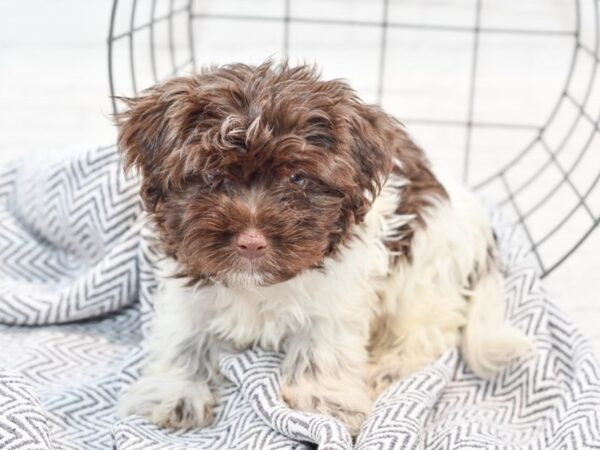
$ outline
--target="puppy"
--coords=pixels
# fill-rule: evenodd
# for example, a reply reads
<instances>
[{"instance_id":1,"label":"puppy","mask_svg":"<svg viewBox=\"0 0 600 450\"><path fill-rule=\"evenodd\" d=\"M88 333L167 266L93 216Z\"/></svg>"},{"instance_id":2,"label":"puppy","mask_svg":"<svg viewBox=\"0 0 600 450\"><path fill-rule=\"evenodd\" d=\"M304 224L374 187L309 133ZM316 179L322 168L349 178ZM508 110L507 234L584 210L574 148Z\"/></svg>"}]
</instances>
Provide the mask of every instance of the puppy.
<instances>
[{"instance_id":1,"label":"puppy","mask_svg":"<svg viewBox=\"0 0 600 450\"><path fill-rule=\"evenodd\" d=\"M494 258L495 240L484 210L470 192L440 184L422 151L413 143L400 123L376 106L364 104L343 80L323 81L312 67L279 65L268 62L257 67L238 64L209 69L188 77L173 78L144 92L140 97L124 99L128 109L117 117L120 147L128 167L138 167L142 176L141 195L165 254L161 269L164 274L156 301L156 316L148 363L143 376L131 386L119 407L122 414L141 414L161 426L180 428L202 427L210 423L220 377L217 363L222 352L258 347L283 353L281 397L293 408L337 417L355 436L375 399L390 383L431 363L447 349L458 346L471 369L479 376L492 377L509 360L530 350L528 338L505 322L501 276Z\"/></svg>"}]
</instances>

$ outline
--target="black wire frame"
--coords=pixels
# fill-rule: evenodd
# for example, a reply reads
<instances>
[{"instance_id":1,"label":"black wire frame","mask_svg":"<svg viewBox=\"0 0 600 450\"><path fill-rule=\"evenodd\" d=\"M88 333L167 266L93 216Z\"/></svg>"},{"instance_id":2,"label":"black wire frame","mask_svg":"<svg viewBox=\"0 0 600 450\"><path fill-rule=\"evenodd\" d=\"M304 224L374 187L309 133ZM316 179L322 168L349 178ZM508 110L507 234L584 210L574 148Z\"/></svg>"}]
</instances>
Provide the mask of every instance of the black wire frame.
<instances>
[{"instance_id":1,"label":"black wire frame","mask_svg":"<svg viewBox=\"0 0 600 450\"><path fill-rule=\"evenodd\" d=\"M131 88L126 90L130 95L139 92L135 61L136 52L147 51L150 55L152 79L155 83L166 77L177 74L186 69L192 71L196 68L194 30L199 19L209 19L260 23L283 22L282 55L287 55L290 48L290 25L295 23L358 27L375 27L380 29L378 56L377 101L381 102L385 95L386 60L388 53L388 31L393 28L470 33L474 33L470 65L467 122L416 118L402 118L413 123L436 125L463 126L466 133L463 173L464 181L468 183L473 132L474 128L500 128L532 130L537 134L516 156L493 174L472 187L482 190L493 184L501 186L504 192L499 201L500 207L511 208L531 245L531 249L545 277L574 253L600 224L600 213L595 213L590 203L592 194L600 181L600 168L589 186L583 192L573 181L574 172L589 152L599 150L593 141L599 134L600 113L593 118L586 107L594 86L600 85L598 66L600 62L600 29L598 0L572 0L576 18L572 30L564 30L482 27L481 13L484 0L475 0L475 26L419 24L389 20L390 0L380 0L383 4L381 20L346 20L326 18L305 18L292 16L292 0L282 0L284 8L282 17L249 15L200 13L196 7L202 0L131 0L113 0L108 39L108 61L109 85L115 114L119 109L114 96L124 94L116 85L114 47L123 40L127 42ZM477 78L479 66L479 41L482 34L565 36L572 41L573 49L566 78L554 106L542 125L515 123L483 122L474 120L474 107L477 95ZM540 236L532 232L528 220L545 204L552 201L557 191L566 186L577 200L553 226L549 231ZM549 261L539 252L540 248L566 225L572 216L581 210L588 218L588 224L575 242L567 244L559 256ZM519 196L551 167L563 174L531 208L523 209L519 203ZM545 137L548 129L566 103L579 110L561 141L554 149ZM170 66L165 76L159 76L157 65L155 27L162 22L169 24L167 38ZM546 152L547 161L538 167L532 167L529 176L512 187L509 174L524 163L526 156L536 148L541 148ZM586 121L592 130L570 165L561 164L559 157L573 137L576 130ZM572 91L577 64L586 58L593 63L588 83L582 100L576 98ZM173 22L176 17L183 17L187 27L186 58L177 62L173 35ZM583 42L581 30L582 20L582 6L586 2L593 4L594 18L594 43L592 47ZM119 5L130 3L128 29L117 33L115 26ZM151 2L148 19L137 26L139 2ZM144 51L136 42L136 34L149 29L149 44ZM168 3L167 14L156 15L158 1Z\"/></svg>"}]
</instances>

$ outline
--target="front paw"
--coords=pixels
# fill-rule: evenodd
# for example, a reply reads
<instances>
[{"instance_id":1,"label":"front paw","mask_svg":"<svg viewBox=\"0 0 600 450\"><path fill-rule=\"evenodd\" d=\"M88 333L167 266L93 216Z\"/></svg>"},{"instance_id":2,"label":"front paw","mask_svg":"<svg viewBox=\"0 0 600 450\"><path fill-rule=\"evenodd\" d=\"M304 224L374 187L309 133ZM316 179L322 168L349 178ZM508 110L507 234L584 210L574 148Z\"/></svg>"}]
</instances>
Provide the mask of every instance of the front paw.
<instances>
[{"instance_id":1,"label":"front paw","mask_svg":"<svg viewBox=\"0 0 600 450\"><path fill-rule=\"evenodd\" d=\"M133 384L119 403L119 415L123 416L135 414L145 417L160 427L179 429L190 429L209 425L212 421L213 413L214 397L209 387L205 384L193 382L174 377L164 376L144 376Z\"/></svg>"},{"instance_id":2,"label":"front paw","mask_svg":"<svg viewBox=\"0 0 600 450\"><path fill-rule=\"evenodd\" d=\"M334 387L319 385L318 381L302 382L284 383L281 391L283 399L292 409L324 415L331 416L343 423L353 437L358 435L362 425L370 412L372 405L366 387L359 383L354 387L340 382Z\"/></svg>"}]
</instances>

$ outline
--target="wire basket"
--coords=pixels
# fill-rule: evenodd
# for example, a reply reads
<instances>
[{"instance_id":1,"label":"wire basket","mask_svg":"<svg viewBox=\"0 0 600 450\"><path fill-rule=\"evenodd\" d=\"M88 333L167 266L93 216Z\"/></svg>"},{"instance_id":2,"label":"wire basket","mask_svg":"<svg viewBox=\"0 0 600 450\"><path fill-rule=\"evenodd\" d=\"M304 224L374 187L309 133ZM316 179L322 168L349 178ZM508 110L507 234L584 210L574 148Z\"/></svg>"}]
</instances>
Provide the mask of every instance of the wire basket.
<instances>
[{"instance_id":1,"label":"wire basket","mask_svg":"<svg viewBox=\"0 0 600 450\"><path fill-rule=\"evenodd\" d=\"M524 230L544 276L560 266L586 239L600 223L600 149L599 5L597 0L540 1L510 0L302 0L114 0L108 42L108 60L111 95L132 95L166 77L193 72L198 66L237 61L259 63L269 57L285 56L292 61L316 61L327 76L347 78L366 101L377 102L404 122L438 167L455 173L502 209L505 215ZM115 113L120 106L113 102Z\"/></svg>"}]
</instances>

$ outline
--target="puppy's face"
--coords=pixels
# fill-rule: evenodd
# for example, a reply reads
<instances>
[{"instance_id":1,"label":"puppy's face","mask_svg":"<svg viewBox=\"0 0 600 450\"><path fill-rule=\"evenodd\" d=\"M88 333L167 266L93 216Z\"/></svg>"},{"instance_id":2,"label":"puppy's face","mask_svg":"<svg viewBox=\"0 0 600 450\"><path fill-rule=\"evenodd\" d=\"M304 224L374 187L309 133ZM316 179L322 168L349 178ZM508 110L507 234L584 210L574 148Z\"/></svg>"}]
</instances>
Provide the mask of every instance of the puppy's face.
<instances>
[{"instance_id":1,"label":"puppy's face","mask_svg":"<svg viewBox=\"0 0 600 450\"><path fill-rule=\"evenodd\" d=\"M379 109L361 104L347 85L339 81L320 81L312 69L307 67L289 68L265 64L258 67L233 65L207 71L192 77L172 79L147 91L140 97L125 100L130 109L117 117L120 128L119 144L129 166L138 166L142 175L142 199L153 218L166 253L180 263L183 273L194 282L218 282L229 285L269 285L287 280L306 270L319 267L327 256L333 256L351 236L352 226L361 222L378 190L391 168L392 151L386 141L386 133L397 125Z\"/></svg>"}]
</instances>

